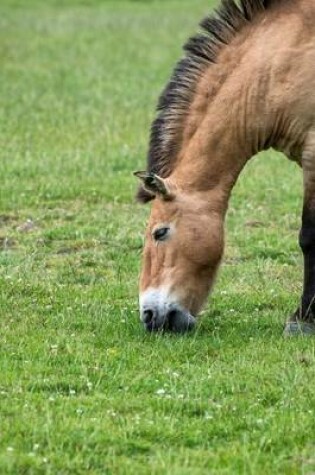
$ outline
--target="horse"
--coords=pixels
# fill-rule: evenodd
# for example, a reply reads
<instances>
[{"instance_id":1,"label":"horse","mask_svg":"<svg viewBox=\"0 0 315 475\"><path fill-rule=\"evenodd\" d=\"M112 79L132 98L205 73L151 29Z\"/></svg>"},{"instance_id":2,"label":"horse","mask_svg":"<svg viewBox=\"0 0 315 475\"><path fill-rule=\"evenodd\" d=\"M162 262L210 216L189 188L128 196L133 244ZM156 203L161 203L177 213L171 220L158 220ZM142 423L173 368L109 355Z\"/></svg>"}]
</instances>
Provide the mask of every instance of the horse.
<instances>
[{"instance_id":1,"label":"horse","mask_svg":"<svg viewBox=\"0 0 315 475\"><path fill-rule=\"evenodd\" d=\"M247 161L258 152L273 147L302 167L304 188L303 212L299 241L304 257L304 283L302 296L297 309L287 320L284 329L286 335L315 334L315 3L311 0L223 0L214 13L202 20L200 32L188 40L184 47L185 55L178 63L158 102L157 113L152 125L146 171L134 172L141 181L137 194L138 200L143 203L153 201L145 236L139 294L140 318L148 331L163 331L184 332L194 327L197 317L211 290L222 258L224 247L224 222L232 189Z\"/></svg>"}]
</instances>

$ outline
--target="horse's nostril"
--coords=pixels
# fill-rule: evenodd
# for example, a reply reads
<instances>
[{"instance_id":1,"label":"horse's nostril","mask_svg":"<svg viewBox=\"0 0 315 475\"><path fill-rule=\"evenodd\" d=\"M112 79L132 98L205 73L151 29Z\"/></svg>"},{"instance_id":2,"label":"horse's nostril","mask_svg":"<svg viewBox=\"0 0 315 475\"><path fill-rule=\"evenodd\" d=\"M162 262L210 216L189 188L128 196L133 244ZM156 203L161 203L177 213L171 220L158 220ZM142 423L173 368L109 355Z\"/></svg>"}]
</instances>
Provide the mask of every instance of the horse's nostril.
<instances>
[{"instance_id":1,"label":"horse's nostril","mask_svg":"<svg viewBox=\"0 0 315 475\"><path fill-rule=\"evenodd\" d=\"M169 312L167 316L168 318L168 325L170 329L172 329L175 321L177 312L176 310L173 310Z\"/></svg>"},{"instance_id":2,"label":"horse's nostril","mask_svg":"<svg viewBox=\"0 0 315 475\"><path fill-rule=\"evenodd\" d=\"M153 319L153 315L154 315L152 310L145 310L143 313L143 322L146 324L150 323Z\"/></svg>"}]
</instances>

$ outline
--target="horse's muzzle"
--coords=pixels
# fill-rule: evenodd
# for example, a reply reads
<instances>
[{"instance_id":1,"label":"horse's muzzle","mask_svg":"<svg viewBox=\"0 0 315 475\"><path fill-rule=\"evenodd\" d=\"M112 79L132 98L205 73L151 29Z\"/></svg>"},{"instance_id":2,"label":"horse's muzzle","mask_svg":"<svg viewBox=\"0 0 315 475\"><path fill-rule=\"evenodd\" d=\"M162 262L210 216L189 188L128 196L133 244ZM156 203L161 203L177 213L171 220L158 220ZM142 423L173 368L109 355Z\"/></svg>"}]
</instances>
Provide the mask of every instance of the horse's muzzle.
<instances>
[{"instance_id":1,"label":"horse's muzzle","mask_svg":"<svg viewBox=\"0 0 315 475\"><path fill-rule=\"evenodd\" d=\"M141 319L143 323L146 330L151 332L158 331L168 331L178 333L183 333L191 330L195 327L196 320L190 313L184 310L180 309L172 309L167 312L160 313L158 308L145 308L141 313Z\"/></svg>"}]
</instances>

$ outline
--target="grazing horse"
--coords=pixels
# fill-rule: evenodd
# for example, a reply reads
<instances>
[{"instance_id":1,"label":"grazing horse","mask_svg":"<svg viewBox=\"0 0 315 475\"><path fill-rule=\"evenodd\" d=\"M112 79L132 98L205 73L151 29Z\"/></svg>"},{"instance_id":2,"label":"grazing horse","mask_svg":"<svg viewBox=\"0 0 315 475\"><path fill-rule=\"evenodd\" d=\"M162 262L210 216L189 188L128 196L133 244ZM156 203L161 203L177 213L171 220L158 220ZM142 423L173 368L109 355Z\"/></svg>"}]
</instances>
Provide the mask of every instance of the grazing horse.
<instances>
[{"instance_id":1,"label":"grazing horse","mask_svg":"<svg viewBox=\"0 0 315 475\"><path fill-rule=\"evenodd\" d=\"M200 33L189 40L185 46L186 56L178 63L170 80L159 100L157 117L152 125L147 170L134 173L142 181L137 195L141 202L153 201L146 233L140 284L140 312L142 321L148 330L167 330L182 332L193 327L197 316L211 289L222 257L224 244L224 221L231 191L241 171L249 159L258 152L272 147L298 163L302 167L304 180L304 203L299 241L304 257L304 287L300 305L286 323L285 334L315 333L315 53L315 2L310 0L223 0L216 13L202 21Z\"/></svg>"}]
</instances>

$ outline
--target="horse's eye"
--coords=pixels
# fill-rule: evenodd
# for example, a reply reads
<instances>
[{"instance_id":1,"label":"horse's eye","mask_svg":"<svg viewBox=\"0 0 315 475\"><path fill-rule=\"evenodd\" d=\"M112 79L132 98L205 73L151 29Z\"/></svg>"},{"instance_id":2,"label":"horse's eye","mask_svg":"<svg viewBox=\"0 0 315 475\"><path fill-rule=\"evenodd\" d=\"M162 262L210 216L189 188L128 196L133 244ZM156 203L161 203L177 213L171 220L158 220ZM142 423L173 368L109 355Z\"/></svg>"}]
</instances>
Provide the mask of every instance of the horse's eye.
<instances>
[{"instance_id":1,"label":"horse's eye","mask_svg":"<svg viewBox=\"0 0 315 475\"><path fill-rule=\"evenodd\" d=\"M169 232L169 228L167 227L162 227L164 228L155 229L157 230L153 231L153 236L154 240L158 241L162 241L165 240Z\"/></svg>"}]
</instances>

